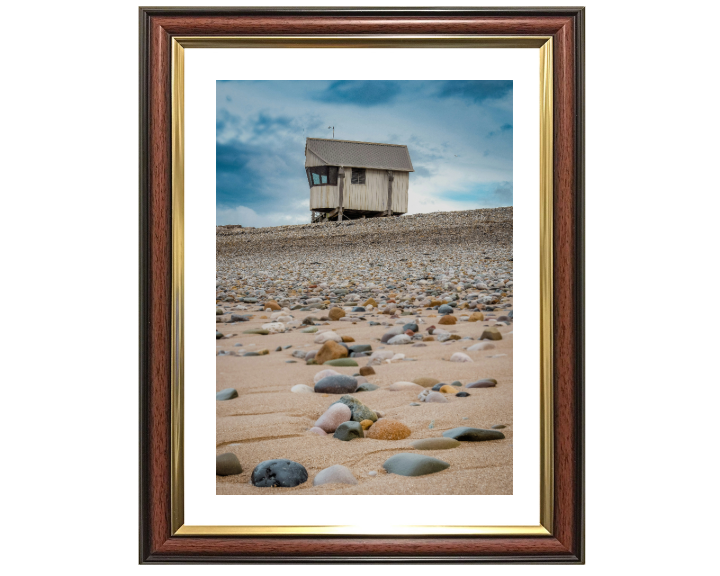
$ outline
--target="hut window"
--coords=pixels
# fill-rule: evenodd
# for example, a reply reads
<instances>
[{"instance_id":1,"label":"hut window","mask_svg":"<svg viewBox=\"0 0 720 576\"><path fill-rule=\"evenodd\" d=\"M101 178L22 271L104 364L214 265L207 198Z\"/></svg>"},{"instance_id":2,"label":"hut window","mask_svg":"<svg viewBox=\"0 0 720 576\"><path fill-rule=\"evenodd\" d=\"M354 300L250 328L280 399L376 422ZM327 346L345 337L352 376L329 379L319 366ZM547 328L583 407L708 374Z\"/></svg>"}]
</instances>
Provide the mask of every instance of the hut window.
<instances>
[{"instance_id":1,"label":"hut window","mask_svg":"<svg viewBox=\"0 0 720 576\"><path fill-rule=\"evenodd\" d=\"M306 170L310 187L326 185L337 185L338 166L318 166L316 167L306 168Z\"/></svg>"},{"instance_id":2,"label":"hut window","mask_svg":"<svg viewBox=\"0 0 720 576\"><path fill-rule=\"evenodd\" d=\"M357 168L352 168L351 184L365 184L366 180L365 179L365 169Z\"/></svg>"}]
</instances>

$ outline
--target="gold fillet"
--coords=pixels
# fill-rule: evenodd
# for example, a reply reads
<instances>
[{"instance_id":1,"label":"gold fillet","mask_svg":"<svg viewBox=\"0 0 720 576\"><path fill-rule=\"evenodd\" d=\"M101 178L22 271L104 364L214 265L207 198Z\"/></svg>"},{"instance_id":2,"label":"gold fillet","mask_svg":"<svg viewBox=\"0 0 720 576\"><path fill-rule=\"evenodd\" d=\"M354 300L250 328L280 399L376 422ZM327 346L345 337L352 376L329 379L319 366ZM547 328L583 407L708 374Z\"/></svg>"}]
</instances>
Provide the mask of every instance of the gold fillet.
<instances>
[{"instance_id":1,"label":"gold fillet","mask_svg":"<svg viewBox=\"0 0 720 576\"><path fill-rule=\"evenodd\" d=\"M540 48L540 170L540 236L539 240L540 250L540 446L540 487L541 497L540 523L552 533L553 529L554 489L553 483L554 457L553 382L553 45L551 39Z\"/></svg>"},{"instance_id":2,"label":"gold fillet","mask_svg":"<svg viewBox=\"0 0 720 576\"><path fill-rule=\"evenodd\" d=\"M553 449L553 302L552 298L553 258L552 230L553 200L553 61L552 38L548 36L392 36L236 37L176 37L172 39L171 61L172 185L172 276L171 367L171 530L175 536L330 535L407 535L548 536L553 532L554 477ZM376 526L369 525L326 526L184 526L184 370L183 343L184 313L184 48L334 48L539 48L540 62L540 186L540 441L540 525L516 526Z\"/></svg>"},{"instance_id":3,"label":"gold fillet","mask_svg":"<svg viewBox=\"0 0 720 576\"><path fill-rule=\"evenodd\" d=\"M179 43L172 42L171 65L172 90L171 94L172 190L172 253L171 370L171 411L170 426L171 442L170 481L171 503L170 517L172 533L176 532L183 524L184 516L184 268L184 49Z\"/></svg>"}]
</instances>

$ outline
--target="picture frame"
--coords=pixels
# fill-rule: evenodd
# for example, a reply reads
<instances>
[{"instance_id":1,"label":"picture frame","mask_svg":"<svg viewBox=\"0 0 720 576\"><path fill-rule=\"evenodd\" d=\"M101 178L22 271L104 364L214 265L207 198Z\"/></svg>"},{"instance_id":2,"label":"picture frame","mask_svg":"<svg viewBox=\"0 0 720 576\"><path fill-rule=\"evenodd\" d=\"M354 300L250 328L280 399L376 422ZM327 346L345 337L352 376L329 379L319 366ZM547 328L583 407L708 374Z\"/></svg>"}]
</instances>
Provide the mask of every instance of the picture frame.
<instances>
[{"instance_id":1,"label":"picture frame","mask_svg":"<svg viewBox=\"0 0 720 576\"><path fill-rule=\"evenodd\" d=\"M140 8L140 502L140 563L288 563L413 562L576 563L584 562L584 341L584 8L412 8L408 9L348 8ZM540 49L541 341L541 524L535 527L410 527L395 533L373 533L351 527L193 527L183 523L183 130L183 52L187 48L269 46L281 48L303 46L361 48L368 45L398 48L428 44L438 47L535 47Z\"/></svg>"}]
</instances>

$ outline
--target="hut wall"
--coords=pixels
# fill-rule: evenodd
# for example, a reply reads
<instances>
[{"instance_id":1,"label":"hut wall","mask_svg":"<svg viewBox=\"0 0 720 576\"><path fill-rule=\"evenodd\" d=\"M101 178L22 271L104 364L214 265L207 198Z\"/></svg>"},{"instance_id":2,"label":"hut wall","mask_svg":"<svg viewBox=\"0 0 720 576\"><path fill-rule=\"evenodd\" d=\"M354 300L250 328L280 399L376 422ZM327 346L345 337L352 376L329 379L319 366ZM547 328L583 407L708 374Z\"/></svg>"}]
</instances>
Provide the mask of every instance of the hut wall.
<instances>
[{"instance_id":1,"label":"hut wall","mask_svg":"<svg viewBox=\"0 0 720 576\"><path fill-rule=\"evenodd\" d=\"M310 209L337 208L339 204L339 191L338 186L327 186L313 186L310 190ZM346 202L344 202L345 207L347 208Z\"/></svg>"},{"instance_id":2,"label":"hut wall","mask_svg":"<svg viewBox=\"0 0 720 576\"><path fill-rule=\"evenodd\" d=\"M386 170L366 169L366 181L364 185L356 184L351 184L351 168L346 168L346 186L344 190L344 208L368 211L385 211L387 207L388 174ZM409 177L407 172L394 172L392 207L394 212L406 213L408 204L408 191Z\"/></svg>"},{"instance_id":3,"label":"hut wall","mask_svg":"<svg viewBox=\"0 0 720 576\"><path fill-rule=\"evenodd\" d=\"M387 209L387 198L388 178L386 170L366 169L366 179L365 184L352 184L351 174L352 168L346 167L343 200L343 209L381 212ZM339 186L328 186L314 186L310 188L310 209L330 209L338 207L339 201ZM394 171L394 175L392 199L392 211L398 213L407 213L408 206L409 173ZM322 166L326 164L309 150L306 150L306 167Z\"/></svg>"},{"instance_id":4,"label":"hut wall","mask_svg":"<svg viewBox=\"0 0 720 576\"><path fill-rule=\"evenodd\" d=\"M392 211L398 213L408 213L409 172L393 172L394 176L392 194Z\"/></svg>"}]
</instances>

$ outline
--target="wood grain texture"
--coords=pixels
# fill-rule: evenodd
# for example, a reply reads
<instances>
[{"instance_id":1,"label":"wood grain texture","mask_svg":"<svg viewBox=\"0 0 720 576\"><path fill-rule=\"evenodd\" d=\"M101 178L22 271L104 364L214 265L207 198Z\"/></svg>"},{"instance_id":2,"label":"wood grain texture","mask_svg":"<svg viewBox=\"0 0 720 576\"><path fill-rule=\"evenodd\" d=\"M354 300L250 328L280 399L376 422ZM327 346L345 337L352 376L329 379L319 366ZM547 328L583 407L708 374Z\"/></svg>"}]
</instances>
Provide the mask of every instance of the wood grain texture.
<instances>
[{"instance_id":1,"label":"wood grain texture","mask_svg":"<svg viewBox=\"0 0 720 576\"><path fill-rule=\"evenodd\" d=\"M140 9L140 20L140 502L140 563L383 562L424 562L583 563L583 409L584 391L583 313L584 75L584 11L572 8L510 9L204 9ZM554 535L545 537L372 537L235 537L173 537L170 528L170 358L171 234L170 46L172 36L205 35L305 35L328 34L473 34L553 35L554 41L554 302L555 518Z\"/></svg>"}]
</instances>

